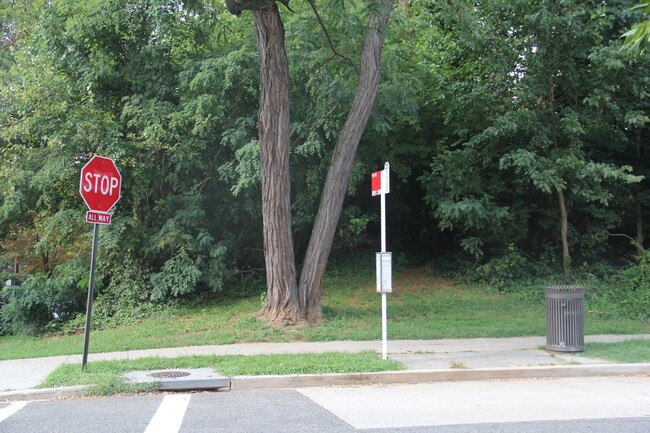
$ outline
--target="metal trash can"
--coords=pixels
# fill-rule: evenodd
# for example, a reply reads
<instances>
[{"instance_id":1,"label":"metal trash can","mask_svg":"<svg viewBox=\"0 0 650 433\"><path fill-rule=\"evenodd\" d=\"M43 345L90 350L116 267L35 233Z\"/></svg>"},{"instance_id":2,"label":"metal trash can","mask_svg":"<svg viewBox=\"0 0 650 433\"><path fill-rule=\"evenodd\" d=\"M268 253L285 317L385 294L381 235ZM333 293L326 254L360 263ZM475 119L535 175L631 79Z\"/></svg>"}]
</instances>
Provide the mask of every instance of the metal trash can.
<instances>
[{"instance_id":1,"label":"metal trash can","mask_svg":"<svg viewBox=\"0 0 650 433\"><path fill-rule=\"evenodd\" d=\"M585 287L568 285L566 286L545 286L546 310L546 348L549 350L565 352L581 352L585 350L584 339L584 302Z\"/></svg>"}]
</instances>

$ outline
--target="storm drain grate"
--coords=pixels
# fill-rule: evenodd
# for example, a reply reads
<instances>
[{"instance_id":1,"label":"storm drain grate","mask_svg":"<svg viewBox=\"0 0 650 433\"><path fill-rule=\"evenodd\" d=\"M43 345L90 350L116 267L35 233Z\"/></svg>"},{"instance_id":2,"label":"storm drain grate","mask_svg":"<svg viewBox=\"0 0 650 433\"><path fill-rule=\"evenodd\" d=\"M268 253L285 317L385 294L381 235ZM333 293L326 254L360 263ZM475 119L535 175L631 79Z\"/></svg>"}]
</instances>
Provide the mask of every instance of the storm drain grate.
<instances>
[{"instance_id":1,"label":"storm drain grate","mask_svg":"<svg viewBox=\"0 0 650 433\"><path fill-rule=\"evenodd\" d=\"M190 376L191 374L192 373L181 371L162 371L160 372L156 372L148 374L146 375L148 376L156 378L176 378Z\"/></svg>"},{"instance_id":2,"label":"storm drain grate","mask_svg":"<svg viewBox=\"0 0 650 433\"><path fill-rule=\"evenodd\" d=\"M163 370L135 371L124 373L124 377L128 383L154 383L158 385L160 390L167 391L206 389L230 389L230 378L222 376L211 368L198 368L190 369L177 370L173 369Z\"/></svg>"}]
</instances>

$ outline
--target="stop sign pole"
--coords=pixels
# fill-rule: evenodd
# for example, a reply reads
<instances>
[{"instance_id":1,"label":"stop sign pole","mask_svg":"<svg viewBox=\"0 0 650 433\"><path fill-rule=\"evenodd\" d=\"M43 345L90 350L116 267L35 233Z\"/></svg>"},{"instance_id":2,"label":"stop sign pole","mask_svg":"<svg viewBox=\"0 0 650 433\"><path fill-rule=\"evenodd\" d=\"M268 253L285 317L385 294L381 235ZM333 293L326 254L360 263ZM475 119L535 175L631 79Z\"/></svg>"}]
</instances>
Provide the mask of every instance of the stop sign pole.
<instances>
[{"instance_id":1,"label":"stop sign pole","mask_svg":"<svg viewBox=\"0 0 650 433\"><path fill-rule=\"evenodd\" d=\"M84 345L82 361L82 369L86 368L91 327L92 305L94 297L94 284L98 241L100 224L110 224L111 218L109 212L121 197L121 176L112 159L94 155L81 171L79 191L89 210L86 215L86 221L94 224L92 247L89 285L88 292L86 321L84 335Z\"/></svg>"},{"instance_id":2,"label":"stop sign pole","mask_svg":"<svg viewBox=\"0 0 650 433\"><path fill-rule=\"evenodd\" d=\"M91 259L89 284L87 302L86 320L84 334L84 343L82 361L82 370L85 369L87 362L89 347L89 341L91 326L92 305L94 297L94 285L98 238L99 240L99 229L100 225L97 223L94 224Z\"/></svg>"}]
</instances>

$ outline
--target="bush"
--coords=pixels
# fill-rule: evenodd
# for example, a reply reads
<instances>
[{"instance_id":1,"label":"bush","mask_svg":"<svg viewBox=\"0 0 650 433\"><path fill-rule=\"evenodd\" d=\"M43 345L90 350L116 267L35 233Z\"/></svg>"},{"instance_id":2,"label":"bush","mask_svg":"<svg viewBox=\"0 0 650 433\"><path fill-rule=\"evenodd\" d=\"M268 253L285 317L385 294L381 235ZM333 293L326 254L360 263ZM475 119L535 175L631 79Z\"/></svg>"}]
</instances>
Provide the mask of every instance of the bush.
<instances>
[{"instance_id":1,"label":"bush","mask_svg":"<svg viewBox=\"0 0 650 433\"><path fill-rule=\"evenodd\" d=\"M502 292L508 292L542 299L543 292L542 288L547 285L564 284L574 284L590 287L588 294L589 305L601 315L640 320L650 320L650 253L646 252L638 257L636 262L623 269L618 269L606 263L584 264L574 270L574 278L567 282L563 276L553 274L544 263L536 263L528 259L512 247L506 254L477 267L474 272L469 272L464 276L472 281L486 284Z\"/></svg>"},{"instance_id":2,"label":"bush","mask_svg":"<svg viewBox=\"0 0 650 433\"><path fill-rule=\"evenodd\" d=\"M603 303L616 315L627 318L646 320L650 319L650 252L646 252L639 256L637 262L618 272L606 278L603 283L600 293L600 297Z\"/></svg>"},{"instance_id":3,"label":"bush","mask_svg":"<svg viewBox=\"0 0 650 433\"><path fill-rule=\"evenodd\" d=\"M543 284L540 279L550 274L549 270L542 264L536 263L526 257L517 250L511 245L503 256L496 258L490 260L486 263L477 267L473 275L468 275L472 280L490 285L500 291L507 292L516 292L530 289L530 285L538 288Z\"/></svg>"},{"instance_id":4,"label":"bush","mask_svg":"<svg viewBox=\"0 0 650 433\"><path fill-rule=\"evenodd\" d=\"M78 311L83 307L87 292L85 274L85 266L79 261L73 260L57 267L55 274L49 278L43 274L28 276L20 286L5 287L2 292L2 300L3 304L0 313L2 325L5 333L10 334L18 334L22 333L33 334L39 333L45 330L51 330L59 328L61 324L73 318Z\"/></svg>"}]
</instances>

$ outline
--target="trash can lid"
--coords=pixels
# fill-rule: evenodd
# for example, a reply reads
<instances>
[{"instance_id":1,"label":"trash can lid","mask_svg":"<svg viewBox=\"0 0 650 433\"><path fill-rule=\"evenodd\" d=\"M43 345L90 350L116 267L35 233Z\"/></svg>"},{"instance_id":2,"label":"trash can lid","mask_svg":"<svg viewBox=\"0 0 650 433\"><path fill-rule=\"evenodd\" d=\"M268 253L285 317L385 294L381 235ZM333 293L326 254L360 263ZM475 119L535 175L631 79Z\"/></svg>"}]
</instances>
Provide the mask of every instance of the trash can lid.
<instances>
[{"instance_id":1,"label":"trash can lid","mask_svg":"<svg viewBox=\"0 0 650 433\"><path fill-rule=\"evenodd\" d=\"M587 287L583 286L569 285L553 285L549 286L544 287L546 293L584 293Z\"/></svg>"}]
</instances>

